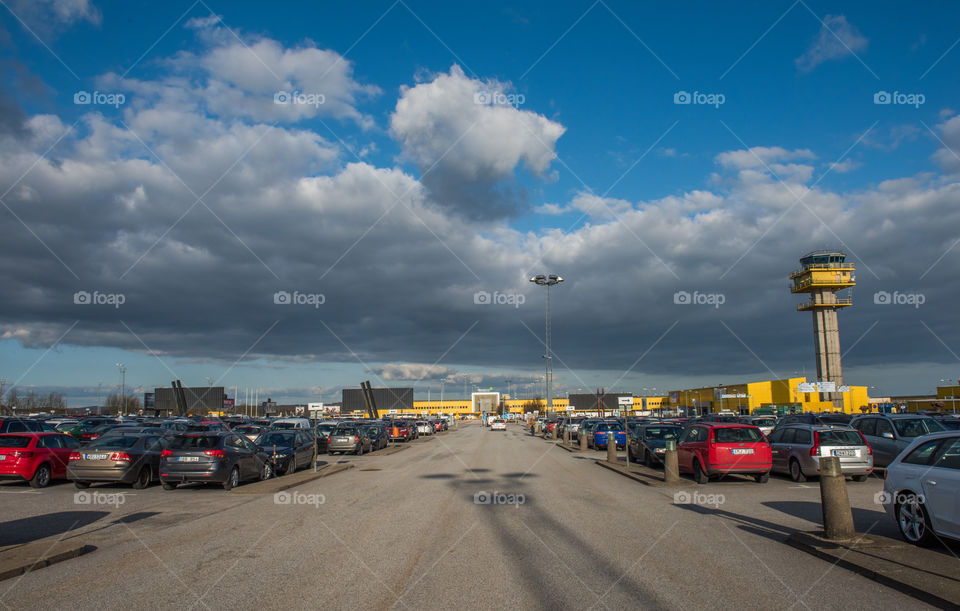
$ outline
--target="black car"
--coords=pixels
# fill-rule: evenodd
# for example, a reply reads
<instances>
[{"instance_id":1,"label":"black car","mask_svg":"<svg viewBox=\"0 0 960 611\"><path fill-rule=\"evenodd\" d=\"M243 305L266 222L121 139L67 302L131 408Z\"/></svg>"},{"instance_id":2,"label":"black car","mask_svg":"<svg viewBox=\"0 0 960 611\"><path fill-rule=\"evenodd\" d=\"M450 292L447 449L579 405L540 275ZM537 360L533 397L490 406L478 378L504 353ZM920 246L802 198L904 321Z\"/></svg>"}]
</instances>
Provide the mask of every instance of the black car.
<instances>
[{"instance_id":1,"label":"black car","mask_svg":"<svg viewBox=\"0 0 960 611\"><path fill-rule=\"evenodd\" d=\"M648 468L663 462L667 441L672 440L676 441L684 429L678 425L661 423L643 424L630 431L630 456L635 460L645 463Z\"/></svg>"},{"instance_id":2,"label":"black car","mask_svg":"<svg viewBox=\"0 0 960 611\"><path fill-rule=\"evenodd\" d=\"M4 417L0 419L0 434L11 433L36 432L61 432L40 420L33 419L10 417Z\"/></svg>"},{"instance_id":3,"label":"black car","mask_svg":"<svg viewBox=\"0 0 960 611\"><path fill-rule=\"evenodd\" d=\"M379 424L368 424L366 425L360 425L365 431L366 435L370 440L370 451L375 451L382 448L386 448L389 441L389 437L385 427Z\"/></svg>"},{"instance_id":4,"label":"black car","mask_svg":"<svg viewBox=\"0 0 960 611\"><path fill-rule=\"evenodd\" d=\"M145 488L158 479L161 453L166 447L166 441L161 428L148 428L123 427L95 439L86 446L72 453L67 468L67 479L72 480L77 488L84 489L97 482L118 482L131 485L136 489Z\"/></svg>"},{"instance_id":5,"label":"black car","mask_svg":"<svg viewBox=\"0 0 960 611\"><path fill-rule=\"evenodd\" d=\"M298 468L312 465L314 455L314 439L312 431L302 430L276 430L264 432L254 440L254 444L267 455L272 474L293 474Z\"/></svg>"},{"instance_id":6,"label":"black car","mask_svg":"<svg viewBox=\"0 0 960 611\"><path fill-rule=\"evenodd\" d=\"M789 424L800 424L826 426L837 425L848 426L853 416L842 414L824 414L802 413L800 414L788 414L779 418L774 428L776 429Z\"/></svg>"},{"instance_id":7,"label":"black car","mask_svg":"<svg viewBox=\"0 0 960 611\"><path fill-rule=\"evenodd\" d=\"M317 424L315 430L317 449L319 453L325 453L327 450L330 434L337 428L337 424L334 422L322 422Z\"/></svg>"},{"instance_id":8,"label":"black car","mask_svg":"<svg viewBox=\"0 0 960 611\"><path fill-rule=\"evenodd\" d=\"M189 434L180 434L170 439L167 449L161 453L160 480L165 490L174 490L180 483L201 482L219 482L227 491L247 480L259 480L269 478L272 472L267 455L254 444L241 435L228 432L201 432Z\"/></svg>"}]
</instances>

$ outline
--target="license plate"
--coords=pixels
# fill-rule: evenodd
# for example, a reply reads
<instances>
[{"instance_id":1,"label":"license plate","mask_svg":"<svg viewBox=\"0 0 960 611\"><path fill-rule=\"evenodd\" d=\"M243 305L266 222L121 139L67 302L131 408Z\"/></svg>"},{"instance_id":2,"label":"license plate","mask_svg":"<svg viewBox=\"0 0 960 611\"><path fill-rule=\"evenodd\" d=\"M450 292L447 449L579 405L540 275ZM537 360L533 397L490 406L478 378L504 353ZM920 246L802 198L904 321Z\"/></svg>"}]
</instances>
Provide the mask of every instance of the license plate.
<instances>
[{"instance_id":1,"label":"license plate","mask_svg":"<svg viewBox=\"0 0 960 611\"><path fill-rule=\"evenodd\" d=\"M747 455L754 454L754 449L750 448L744 448L740 449L733 449L731 454L738 455Z\"/></svg>"},{"instance_id":2,"label":"license plate","mask_svg":"<svg viewBox=\"0 0 960 611\"><path fill-rule=\"evenodd\" d=\"M180 456L182 457L178 457L178 461L181 462L199 462L199 457L193 456Z\"/></svg>"},{"instance_id":3,"label":"license plate","mask_svg":"<svg viewBox=\"0 0 960 611\"><path fill-rule=\"evenodd\" d=\"M84 454L83 456L85 460L106 460L109 456L109 454Z\"/></svg>"},{"instance_id":4,"label":"license plate","mask_svg":"<svg viewBox=\"0 0 960 611\"><path fill-rule=\"evenodd\" d=\"M857 451L850 449L837 449L832 451L832 455L838 457L857 457Z\"/></svg>"},{"instance_id":5,"label":"license plate","mask_svg":"<svg viewBox=\"0 0 960 611\"><path fill-rule=\"evenodd\" d=\"M2 461L6 459L6 455L4 454L0 454L0 461Z\"/></svg>"},{"instance_id":6,"label":"license plate","mask_svg":"<svg viewBox=\"0 0 960 611\"><path fill-rule=\"evenodd\" d=\"M350 441L350 439L346 437L340 437L336 438L337 443L338 442L346 442Z\"/></svg>"}]
</instances>

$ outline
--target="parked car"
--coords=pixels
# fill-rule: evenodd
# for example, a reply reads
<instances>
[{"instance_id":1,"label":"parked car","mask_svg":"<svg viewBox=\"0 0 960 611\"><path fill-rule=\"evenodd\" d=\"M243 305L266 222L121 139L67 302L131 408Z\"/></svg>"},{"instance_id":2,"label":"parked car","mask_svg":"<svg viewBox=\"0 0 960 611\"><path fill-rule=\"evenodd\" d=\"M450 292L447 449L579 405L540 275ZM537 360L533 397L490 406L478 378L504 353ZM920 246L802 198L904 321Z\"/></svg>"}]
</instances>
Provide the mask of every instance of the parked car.
<instances>
[{"instance_id":1,"label":"parked car","mask_svg":"<svg viewBox=\"0 0 960 611\"><path fill-rule=\"evenodd\" d=\"M297 417L293 417L289 418L279 418L273 421L270 426L271 429L309 429L313 427L311 420L307 418Z\"/></svg>"},{"instance_id":2,"label":"parked car","mask_svg":"<svg viewBox=\"0 0 960 611\"><path fill-rule=\"evenodd\" d=\"M254 444L243 436L232 432L202 432L181 434L171 438L166 449L161 452L160 479L165 490L173 490L181 483L204 482L220 483L225 490L230 490L244 481L255 479L265 479L271 475L267 456Z\"/></svg>"},{"instance_id":3,"label":"parked car","mask_svg":"<svg viewBox=\"0 0 960 611\"><path fill-rule=\"evenodd\" d=\"M40 420L29 418L5 417L0 418L0 434L9 433L36 432L36 433L47 432L59 432L55 428Z\"/></svg>"},{"instance_id":4,"label":"parked car","mask_svg":"<svg viewBox=\"0 0 960 611\"><path fill-rule=\"evenodd\" d=\"M327 451L330 455L341 453L350 453L361 455L366 451L370 451L371 443L363 428L357 425L351 424L340 424L331 434L328 443Z\"/></svg>"},{"instance_id":5,"label":"parked car","mask_svg":"<svg viewBox=\"0 0 960 611\"><path fill-rule=\"evenodd\" d=\"M697 423L689 426L684 430L678 442L678 464L680 472L693 474L694 479L697 483L704 484L708 482L710 477L737 474L752 475L758 483L767 483L772 466L772 455L770 446L758 427L751 425L724 423Z\"/></svg>"},{"instance_id":6,"label":"parked car","mask_svg":"<svg viewBox=\"0 0 960 611\"><path fill-rule=\"evenodd\" d=\"M162 434L162 429L152 428L121 427L100 437L89 444L70 453L66 476L79 489L87 488L94 482L117 482L131 485L136 489L146 488L153 482L159 480L159 472L161 452L166 448L166 441Z\"/></svg>"},{"instance_id":7,"label":"parked car","mask_svg":"<svg viewBox=\"0 0 960 611\"><path fill-rule=\"evenodd\" d=\"M388 444L388 436L384 427L378 423L360 425L364 430L365 433L370 440L371 446L370 451L376 451L383 448L386 448Z\"/></svg>"},{"instance_id":8,"label":"parked car","mask_svg":"<svg viewBox=\"0 0 960 611\"><path fill-rule=\"evenodd\" d=\"M960 540L960 505L957 501L960 496L960 434L956 431L945 431L914 439L887 467L884 483L883 505L888 514L895 520L903 538L909 542L921 546L930 546L941 536Z\"/></svg>"},{"instance_id":9,"label":"parked car","mask_svg":"<svg viewBox=\"0 0 960 611\"><path fill-rule=\"evenodd\" d=\"M34 488L45 488L53 479L65 479L68 460L71 452L80 447L79 443L71 437L60 433L34 432L0 434L0 480L11 480L26 481Z\"/></svg>"},{"instance_id":10,"label":"parked car","mask_svg":"<svg viewBox=\"0 0 960 611\"><path fill-rule=\"evenodd\" d=\"M100 424L88 430L81 431L77 439L82 445L86 445L94 441L109 432L122 429L132 430L139 427L138 423L134 422L116 423L106 423Z\"/></svg>"},{"instance_id":11,"label":"parked car","mask_svg":"<svg viewBox=\"0 0 960 611\"><path fill-rule=\"evenodd\" d=\"M427 421L421 420L417 420L416 425L417 431L419 435L433 435L435 431L431 423Z\"/></svg>"},{"instance_id":12,"label":"parked car","mask_svg":"<svg viewBox=\"0 0 960 611\"><path fill-rule=\"evenodd\" d=\"M876 467L885 467L917 437L927 434L946 430L938 421L927 416L912 414L869 414L854 418L851 422L851 426L860 431L873 449L874 455L874 463Z\"/></svg>"},{"instance_id":13,"label":"parked car","mask_svg":"<svg viewBox=\"0 0 960 611\"><path fill-rule=\"evenodd\" d=\"M272 430L264 432L254 440L254 444L267 455L270 468L268 475L279 474L291 474L301 467L309 466L313 463L315 448L315 441L312 432L299 429L295 430Z\"/></svg>"},{"instance_id":14,"label":"parked car","mask_svg":"<svg viewBox=\"0 0 960 611\"><path fill-rule=\"evenodd\" d=\"M418 437L418 432L414 421L407 419L397 419L392 421L391 425L388 428L389 438L394 441L409 441Z\"/></svg>"},{"instance_id":15,"label":"parked car","mask_svg":"<svg viewBox=\"0 0 960 611\"><path fill-rule=\"evenodd\" d=\"M497 430L506 431L506 422L501 418L497 418L492 421L490 425L490 430L493 431Z\"/></svg>"},{"instance_id":16,"label":"parked car","mask_svg":"<svg viewBox=\"0 0 960 611\"><path fill-rule=\"evenodd\" d=\"M629 442L630 446L630 457L639 462L644 462L647 467L653 467L657 464L662 464L668 440L678 440L682 432L682 428L676 425L668 424L642 424L631 430Z\"/></svg>"},{"instance_id":17,"label":"parked car","mask_svg":"<svg viewBox=\"0 0 960 611\"><path fill-rule=\"evenodd\" d=\"M327 451L330 434L336 429L337 425L335 422L319 422L314 432L315 434L318 452L324 453Z\"/></svg>"},{"instance_id":18,"label":"parked car","mask_svg":"<svg viewBox=\"0 0 960 611\"><path fill-rule=\"evenodd\" d=\"M740 418L740 422L753 425L758 427L764 435L769 436L777 425L777 418L773 416L745 416Z\"/></svg>"},{"instance_id":19,"label":"parked car","mask_svg":"<svg viewBox=\"0 0 960 611\"><path fill-rule=\"evenodd\" d=\"M250 425L242 424L233 427L232 431L239 434L256 443L257 438L268 430L267 428L259 425Z\"/></svg>"},{"instance_id":20,"label":"parked car","mask_svg":"<svg viewBox=\"0 0 960 611\"><path fill-rule=\"evenodd\" d=\"M614 421L603 421L597 423L596 426L592 427L588 435L588 446L598 450L603 450L607 448L609 434L612 433L614 436L615 443L618 448L625 448L627 442L626 433L623 426L619 423Z\"/></svg>"},{"instance_id":21,"label":"parked car","mask_svg":"<svg viewBox=\"0 0 960 611\"><path fill-rule=\"evenodd\" d=\"M580 435L585 435L589 441L590 435L594 427L602 421L602 420L595 418L588 418L581 421L576 432L576 439L579 444Z\"/></svg>"},{"instance_id":22,"label":"parked car","mask_svg":"<svg viewBox=\"0 0 960 611\"><path fill-rule=\"evenodd\" d=\"M822 457L837 456L840 460L841 472L852 477L853 481L864 482L873 470L873 450L858 430L848 427L795 424L776 429L768 438L772 451L772 471L790 475L794 482L804 482L809 477L819 475L820 469L819 463Z\"/></svg>"}]
</instances>

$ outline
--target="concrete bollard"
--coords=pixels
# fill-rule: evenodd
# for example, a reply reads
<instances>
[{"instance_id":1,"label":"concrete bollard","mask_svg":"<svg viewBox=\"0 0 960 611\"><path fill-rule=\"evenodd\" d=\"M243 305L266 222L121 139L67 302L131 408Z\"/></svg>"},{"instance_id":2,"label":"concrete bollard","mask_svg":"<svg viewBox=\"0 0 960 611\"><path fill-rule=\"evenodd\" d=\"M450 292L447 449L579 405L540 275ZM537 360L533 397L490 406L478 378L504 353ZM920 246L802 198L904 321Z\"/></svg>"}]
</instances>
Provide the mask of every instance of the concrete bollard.
<instances>
[{"instance_id":1,"label":"concrete bollard","mask_svg":"<svg viewBox=\"0 0 960 611\"><path fill-rule=\"evenodd\" d=\"M618 464L616 437L614 432L609 431L606 433L607 437L607 461L613 464Z\"/></svg>"},{"instance_id":2,"label":"concrete bollard","mask_svg":"<svg viewBox=\"0 0 960 611\"><path fill-rule=\"evenodd\" d=\"M676 447L676 443L672 441L668 441L663 461L664 467L664 482L670 484L675 484L680 482L678 463L678 459Z\"/></svg>"},{"instance_id":3,"label":"concrete bollard","mask_svg":"<svg viewBox=\"0 0 960 611\"><path fill-rule=\"evenodd\" d=\"M821 457L820 462L820 487L824 533L825 538L838 540L853 539L856 535L847 490L839 458L835 457Z\"/></svg>"},{"instance_id":4,"label":"concrete bollard","mask_svg":"<svg viewBox=\"0 0 960 611\"><path fill-rule=\"evenodd\" d=\"M563 443L566 447L570 445L570 433L569 428L565 427L563 437Z\"/></svg>"},{"instance_id":5,"label":"concrete bollard","mask_svg":"<svg viewBox=\"0 0 960 611\"><path fill-rule=\"evenodd\" d=\"M588 451L588 440L585 432L578 432L579 443L579 447L580 451L584 452Z\"/></svg>"}]
</instances>

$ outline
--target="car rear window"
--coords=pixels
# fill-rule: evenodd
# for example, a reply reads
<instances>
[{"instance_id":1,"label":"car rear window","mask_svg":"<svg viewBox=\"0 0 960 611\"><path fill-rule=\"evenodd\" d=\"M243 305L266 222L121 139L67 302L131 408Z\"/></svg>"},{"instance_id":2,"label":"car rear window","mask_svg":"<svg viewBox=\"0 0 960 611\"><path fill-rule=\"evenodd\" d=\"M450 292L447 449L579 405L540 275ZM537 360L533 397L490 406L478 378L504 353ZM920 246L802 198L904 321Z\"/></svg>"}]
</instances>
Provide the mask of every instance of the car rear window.
<instances>
[{"instance_id":1,"label":"car rear window","mask_svg":"<svg viewBox=\"0 0 960 611\"><path fill-rule=\"evenodd\" d=\"M255 440L258 445L288 445L294 443L294 435L289 433L264 433Z\"/></svg>"},{"instance_id":2,"label":"car rear window","mask_svg":"<svg viewBox=\"0 0 960 611\"><path fill-rule=\"evenodd\" d=\"M893 420L893 424L900 436L909 438L921 436L932 432L936 432L946 430L941 425L931 418L918 418L914 419L897 419Z\"/></svg>"},{"instance_id":3,"label":"car rear window","mask_svg":"<svg viewBox=\"0 0 960 611\"><path fill-rule=\"evenodd\" d=\"M679 437L681 430L679 427L651 427L646 429L645 437L648 439L663 440L675 439Z\"/></svg>"},{"instance_id":4,"label":"car rear window","mask_svg":"<svg viewBox=\"0 0 960 611\"><path fill-rule=\"evenodd\" d=\"M124 449L133 447L138 441L140 437L131 435L122 436L120 435L107 435L96 440L91 444L90 448L103 449Z\"/></svg>"},{"instance_id":5,"label":"car rear window","mask_svg":"<svg viewBox=\"0 0 960 611\"><path fill-rule=\"evenodd\" d=\"M333 434L336 435L356 435L358 430L354 427L338 427Z\"/></svg>"},{"instance_id":6,"label":"car rear window","mask_svg":"<svg viewBox=\"0 0 960 611\"><path fill-rule=\"evenodd\" d=\"M857 431L840 431L823 431L819 432L819 440L821 445L826 446L861 446L865 443Z\"/></svg>"},{"instance_id":7,"label":"car rear window","mask_svg":"<svg viewBox=\"0 0 960 611\"><path fill-rule=\"evenodd\" d=\"M758 442L762 440L762 435L758 429L750 427L724 427L714 429L714 441L717 443L730 443L753 442Z\"/></svg>"},{"instance_id":8,"label":"car rear window","mask_svg":"<svg viewBox=\"0 0 960 611\"><path fill-rule=\"evenodd\" d=\"M173 438L169 445L169 449L178 450L202 449L215 448L219 446L219 437L215 436L205 436L189 435L187 436L178 436Z\"/></svg>"},{"instance_id":9,"label":"car rear window","mask_svg":"<svg viewBox=\"0 0 960 611\"><path fill-rule=\"evenodd\" d=\"M6 436L0 437L0 447L7 448L27 448L32 437L26 436L12 436Z\"/></svg>"}]
</instances>

